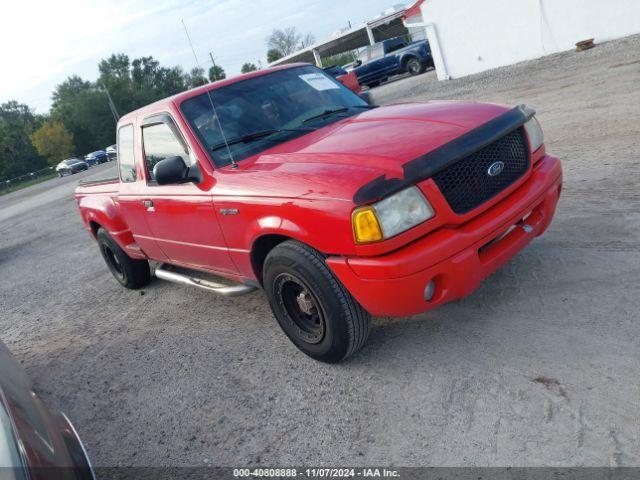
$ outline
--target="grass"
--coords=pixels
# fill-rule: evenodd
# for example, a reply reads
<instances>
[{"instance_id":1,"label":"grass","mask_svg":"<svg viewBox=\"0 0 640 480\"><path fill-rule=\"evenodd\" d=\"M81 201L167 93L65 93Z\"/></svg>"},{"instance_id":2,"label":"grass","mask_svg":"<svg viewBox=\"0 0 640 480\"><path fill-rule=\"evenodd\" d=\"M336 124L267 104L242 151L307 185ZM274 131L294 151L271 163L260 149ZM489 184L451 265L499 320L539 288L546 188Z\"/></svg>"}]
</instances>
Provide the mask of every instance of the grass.
<instances>
[{"instance_id":1,"label":"grass","mask_svg":"<svg viewBox=\"0 0 640 480\"><path fill-rule=\"evenodd\" d=\"M11 185L7 188L4 183L5 182L0 182L0 196L6 194L46 181L57 176L57 172L53 171L51 173L47 173L43 175L36 178L30 179L20 183L16 183L15 185Z\"/></svg>"}]
</instances>

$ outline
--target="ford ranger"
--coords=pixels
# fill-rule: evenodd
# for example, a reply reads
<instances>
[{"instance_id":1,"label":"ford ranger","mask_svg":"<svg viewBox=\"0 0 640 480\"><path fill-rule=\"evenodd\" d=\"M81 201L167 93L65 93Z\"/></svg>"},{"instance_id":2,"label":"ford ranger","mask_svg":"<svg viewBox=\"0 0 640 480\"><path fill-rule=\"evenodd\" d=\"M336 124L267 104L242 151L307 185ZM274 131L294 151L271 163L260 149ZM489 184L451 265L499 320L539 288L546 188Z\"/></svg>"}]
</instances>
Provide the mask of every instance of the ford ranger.
<instances>
[{"instance_id":1,"label":"ford ranger","mask_svg":"<svg viewBox=\"0 0 640 480\"><path fill-rule=\"evenodd\" d=\"M472 293L478 284L549 227L560 195L562 179L560 160L546 153L540 126L529 107L440 101L374 107L322 70L306 64L294 64L250 73L203 86L160 101L121 117L117 128L118 178L79 185L75 193L83 223L97 243L111 273L124 287L137 289L151 281L150 260L156 277L226 295L238 295L262 288L283 331L301 351L320 361L337 362L356 352L367 340L372 316L405 316L427 311Z\"/></svg>"}]
</instances>

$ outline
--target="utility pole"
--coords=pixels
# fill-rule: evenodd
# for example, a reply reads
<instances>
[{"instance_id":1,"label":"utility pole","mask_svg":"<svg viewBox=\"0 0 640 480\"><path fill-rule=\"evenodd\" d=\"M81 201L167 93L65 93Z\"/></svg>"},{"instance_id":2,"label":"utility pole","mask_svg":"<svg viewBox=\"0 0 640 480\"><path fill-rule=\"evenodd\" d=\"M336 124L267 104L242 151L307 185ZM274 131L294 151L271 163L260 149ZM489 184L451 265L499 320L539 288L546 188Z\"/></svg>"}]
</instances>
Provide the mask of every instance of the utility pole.
<instances>
[{"instance_id":1,"label":"utility pole","mask_svg":"<svg viewBox=\"0 0 640 480\"><path fill-rule=\"evenodd\" d=\"M215 60L211 51L210 50L209 54L213 67L215 68L216 65ZM210 83L212 83L217 80L217 72L212 80L210 77ZM214 71L215 73L215 70Z\"/></svg>"}]
</instances>

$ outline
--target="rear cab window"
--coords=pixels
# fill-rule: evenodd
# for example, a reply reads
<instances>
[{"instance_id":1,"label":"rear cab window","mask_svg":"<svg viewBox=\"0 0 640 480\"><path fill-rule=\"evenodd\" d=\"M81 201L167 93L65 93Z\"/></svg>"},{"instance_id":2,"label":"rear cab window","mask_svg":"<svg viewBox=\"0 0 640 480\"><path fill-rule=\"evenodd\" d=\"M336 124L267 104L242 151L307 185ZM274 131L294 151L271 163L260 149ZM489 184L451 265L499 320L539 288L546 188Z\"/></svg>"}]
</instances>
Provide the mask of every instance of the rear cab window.
<instances>
[{"instance_id":1,"label":"rear cab window","mask_svg":"<svg viewBox=\"0 0 640 480\"><path fill-rule=\"evenodd\" d=\"M118 130L117 140L118 150L118 165L120 178L122 182L127 183L135 182L137 179L134 154L134 129L132 124L122 126Z\"/></svg>"}]
</instances>

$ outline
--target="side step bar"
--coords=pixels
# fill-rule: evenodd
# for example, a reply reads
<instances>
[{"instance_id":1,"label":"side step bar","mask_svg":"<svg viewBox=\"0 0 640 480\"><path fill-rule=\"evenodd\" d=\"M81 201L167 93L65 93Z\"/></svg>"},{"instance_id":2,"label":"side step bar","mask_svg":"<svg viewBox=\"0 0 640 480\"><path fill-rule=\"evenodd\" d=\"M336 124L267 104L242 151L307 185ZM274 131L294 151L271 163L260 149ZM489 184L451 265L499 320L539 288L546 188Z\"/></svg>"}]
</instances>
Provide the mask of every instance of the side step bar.
<instances>
[{"instance_id":1,"label":"side step bar","mask_svg":"<svg viewBox=\"0 0 640 480\"><path fill-rule=\"evenodd\" d=\"M155 269L155 276L160 279L180 284L196 287L228 297L233 297L243 295L251 292L256 289L254 287L242 284L231 286L225 285L207 280L201 279L178 273L164 269L164 265L161 265Z\"/></svg>"}]
</instances>

